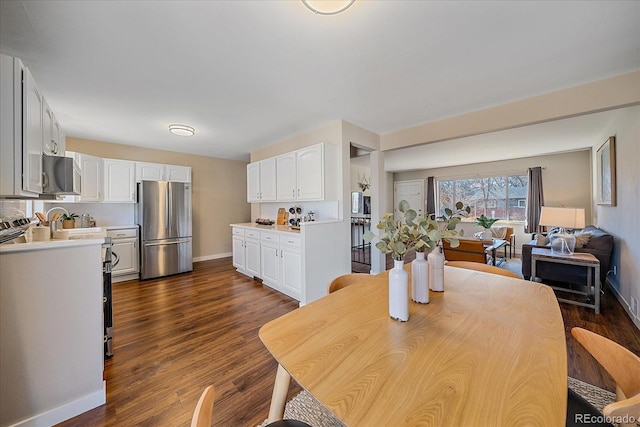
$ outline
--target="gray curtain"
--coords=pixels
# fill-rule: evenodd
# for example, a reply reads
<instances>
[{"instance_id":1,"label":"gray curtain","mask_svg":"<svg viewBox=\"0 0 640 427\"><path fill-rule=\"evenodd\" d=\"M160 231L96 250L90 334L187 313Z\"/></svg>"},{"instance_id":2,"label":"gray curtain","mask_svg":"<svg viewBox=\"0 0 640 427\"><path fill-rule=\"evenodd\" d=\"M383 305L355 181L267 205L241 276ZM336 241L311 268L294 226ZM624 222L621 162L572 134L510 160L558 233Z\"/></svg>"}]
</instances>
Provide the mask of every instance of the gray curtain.
<instances>
[{"instance_id":1,"label":"gray curtain","mask_svg":"<svg viewBox=\"0 0 640 427\"><path fill-rule=\"evenodd\" d=\"M435 198L435 181L434 177L427 177L427 192L426 209L426 213L425 218L433 214L437 217Z\"/></svg>"},{"instance_id":2,"label":"gray curtain","mask_svg":"<svg viewBox=\"0 0 640 427\"><path fill-rule=\"evenodd\" d=\"M542 175L542 168L540 167L528 168L528 185L525 218L525 233L533 233L538 232L541 208L544 204Z\"/></svg>"}]
</instances>

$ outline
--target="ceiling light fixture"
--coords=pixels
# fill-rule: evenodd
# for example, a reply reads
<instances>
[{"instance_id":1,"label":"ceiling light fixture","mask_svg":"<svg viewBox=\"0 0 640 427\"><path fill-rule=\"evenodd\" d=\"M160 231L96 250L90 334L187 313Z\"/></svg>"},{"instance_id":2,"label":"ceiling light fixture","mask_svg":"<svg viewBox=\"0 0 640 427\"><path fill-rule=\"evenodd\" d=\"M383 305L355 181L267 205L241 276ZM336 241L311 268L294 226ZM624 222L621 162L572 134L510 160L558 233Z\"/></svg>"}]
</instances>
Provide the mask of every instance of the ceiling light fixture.
<instances>
[{"instance_id":1,"label":"ceiling light fixture","mask_svg":"<svg viewBox=\"0 0 640 427\"><path fill-rule=\"evenodd\" d=\"M195 132L195 130L193 127L181 124L173 124L169 125L169 130L172 134L182 136L193 136Z\"/></svg>"},{"instance_id":2,"label":"ceiling light fixture","mask_svg":"<svg viewBox=\"0 0 640 427\"><path fill-rule=\"evenodd\" d=\"M302 0L305 6L316 14L327 15L332 15L340 13L346 10L353 4L355 0Z\"/></svg>"}]
</instances>

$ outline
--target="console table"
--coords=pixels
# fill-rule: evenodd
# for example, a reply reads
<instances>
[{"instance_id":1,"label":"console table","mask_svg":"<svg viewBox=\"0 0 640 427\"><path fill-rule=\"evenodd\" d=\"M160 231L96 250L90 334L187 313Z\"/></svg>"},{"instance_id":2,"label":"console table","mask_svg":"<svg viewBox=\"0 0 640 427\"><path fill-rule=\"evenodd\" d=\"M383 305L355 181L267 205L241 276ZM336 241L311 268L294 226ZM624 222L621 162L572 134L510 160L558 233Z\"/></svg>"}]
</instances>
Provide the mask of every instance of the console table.
<instances>
[{"instance_id":1,"label":"console table","mask_svg":"<svg viewBox=\"0 0 640 427\"><path fill-rule=\"evenodd\" d=\"M596 314L600 314L600 291L601 287L600 278L600 265L599 261L593 254L587 253L575 253L570 255L554 253L551 249L545 248L533 248L531 254L531 280L535 280L536 274L536 267L537 261L542 261L552 263L583 266L587 269L586 292L560 287L550 286L555 290L577 294L581 295L590 296L591 284L593 280L594 283L594 304L560 298L557 301L593 308Z\"/></svg>"}]
</instances>

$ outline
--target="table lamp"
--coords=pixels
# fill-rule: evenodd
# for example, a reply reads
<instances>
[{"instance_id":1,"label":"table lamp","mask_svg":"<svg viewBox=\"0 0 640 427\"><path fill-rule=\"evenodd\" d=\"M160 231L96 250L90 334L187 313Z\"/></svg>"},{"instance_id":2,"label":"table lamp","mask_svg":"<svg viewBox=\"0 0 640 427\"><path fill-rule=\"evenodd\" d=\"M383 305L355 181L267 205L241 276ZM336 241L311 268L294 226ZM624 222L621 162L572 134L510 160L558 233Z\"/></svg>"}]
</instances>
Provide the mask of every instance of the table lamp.
<instances>
[{"instance_id":1,"label":"table lamp","mask_svg":"<svg viewBox=\"0 0 640 427\"><path fill-rule=\"evenodd\" d=\"M566 229L580 229L585 227L585 210L581 208L567 208L549 207L543 206L541 212L540 221L540 225L545 226L549 226L560 227L560 232L556 234L553 242L551 242L551 248L552 252L556 252L563 255L572 255L574 252L576 239L573 235L566 232Z\"/></svg>"}]
</instances>

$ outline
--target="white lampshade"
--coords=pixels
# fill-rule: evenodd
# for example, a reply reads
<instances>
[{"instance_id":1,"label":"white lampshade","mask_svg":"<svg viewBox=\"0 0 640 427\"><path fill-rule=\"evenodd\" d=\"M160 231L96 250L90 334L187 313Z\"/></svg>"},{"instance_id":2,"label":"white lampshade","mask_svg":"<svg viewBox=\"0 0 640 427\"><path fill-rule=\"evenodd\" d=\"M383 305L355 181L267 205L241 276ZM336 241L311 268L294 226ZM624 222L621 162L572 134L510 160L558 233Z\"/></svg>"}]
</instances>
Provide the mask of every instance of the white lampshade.
<instances>
[{"instance_id":1,"label":"white lampshade","mask_svg":"<svg viewBox=\"0 0 640 427\"><path fill-rule=\"evenodd\" d=\"M567 208L549 207L543 206L541 212L540 225L545 226L553 226L572 229L579 229L585 227L585 210L581 208Z\"/></svg>"}]
</instances>

